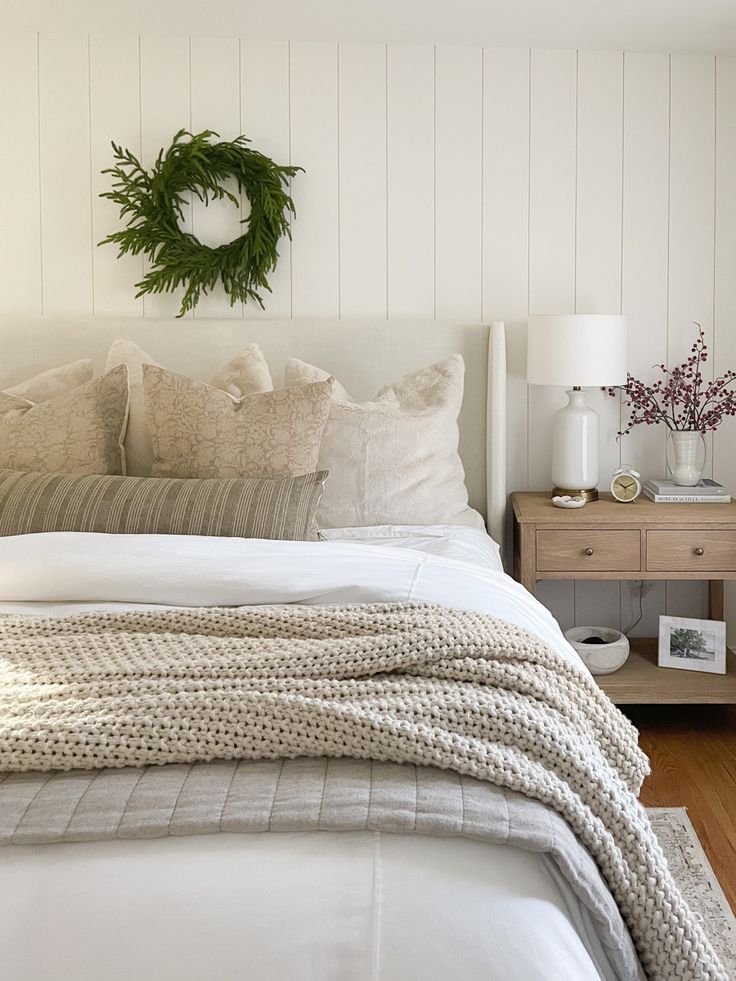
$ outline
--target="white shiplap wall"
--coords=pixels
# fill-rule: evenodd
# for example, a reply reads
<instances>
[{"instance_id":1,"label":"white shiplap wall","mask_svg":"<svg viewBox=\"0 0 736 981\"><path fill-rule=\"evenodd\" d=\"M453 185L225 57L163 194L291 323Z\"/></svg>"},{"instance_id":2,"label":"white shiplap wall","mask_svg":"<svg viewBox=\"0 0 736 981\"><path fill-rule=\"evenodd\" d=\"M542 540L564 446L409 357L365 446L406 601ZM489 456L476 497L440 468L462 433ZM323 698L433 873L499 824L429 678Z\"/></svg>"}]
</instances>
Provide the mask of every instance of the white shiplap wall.
<instances>
[{"instance_id":1,"label":"white shiplap wall","mask_svg":"<svg viewBox=\"0 0 736 981\"><path fill-rule=\"evenodd\" d=\"M108 185L100 170L111 163L110 139L141 153L148 164L178 128L215 129L228 138L245 131L259 150L307 169L292 184L298 212L292 245L285 244L265 316L424 317L471 321L503 318L509 326L509 465L511 489L548 486L551 412L563 403L562 393L525 386L525 322L529 312L624 311L631 321L631 370L646 373L654 362L684 356L695 319L704 325L720 370L736 364L736 61L726 57L369 44L50 34L0 36L0 118L5 136L0 146L0 311L168 317L179 308L175 296L135 300L132 285L142 270L141 259L117 259L113 249L94 244L117 226L116 209L97 195ZM562 621L629 623L635 614L636 587L610 583L546 584L541 594ZM620 415L618 403L593 393L602 415L603 477L622 457L651 473L664 469L664 433L638 431L620 448L614 438ZM703 589L687 584L649 586L640 632L653 633L659 611L703 611ZM223 203L206 210L195 202L188 226L211 243L236 235L239 215ZM714 441L709 465L716 477L736 487L733 425ZM194 316L264 316L256 308L230 308L224 296L203 299Z\"/></svg>"}]
</instances>

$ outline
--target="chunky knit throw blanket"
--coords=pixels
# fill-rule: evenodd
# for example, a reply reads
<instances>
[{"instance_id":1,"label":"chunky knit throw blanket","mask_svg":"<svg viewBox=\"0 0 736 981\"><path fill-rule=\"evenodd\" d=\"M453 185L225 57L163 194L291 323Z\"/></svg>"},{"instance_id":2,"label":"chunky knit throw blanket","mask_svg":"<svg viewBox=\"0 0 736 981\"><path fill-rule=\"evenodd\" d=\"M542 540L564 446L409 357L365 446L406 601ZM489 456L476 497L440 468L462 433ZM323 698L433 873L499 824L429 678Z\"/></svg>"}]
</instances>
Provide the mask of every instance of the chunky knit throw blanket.
<instances>
[{"instance_id":1,"label":"chunky knit throw blanket","mask_svg":"<svg viewBox=\"0 0 736 981\"><path fill-rule=\"evenodd\" d=\"M328 607L270 607L93 613L61 618L10 618L0 621L0 771L84 769L219 759L257 759L323 755L412 763L454 770L534 797L559 812L595 858L628 925L645 969L654 981L727 981L726 974L667 870L665 859L636 796L649 765L637 745L636 731L585 672L518 627L484 615L429 606L387 605Z\"/></svg>"}]
</instances>

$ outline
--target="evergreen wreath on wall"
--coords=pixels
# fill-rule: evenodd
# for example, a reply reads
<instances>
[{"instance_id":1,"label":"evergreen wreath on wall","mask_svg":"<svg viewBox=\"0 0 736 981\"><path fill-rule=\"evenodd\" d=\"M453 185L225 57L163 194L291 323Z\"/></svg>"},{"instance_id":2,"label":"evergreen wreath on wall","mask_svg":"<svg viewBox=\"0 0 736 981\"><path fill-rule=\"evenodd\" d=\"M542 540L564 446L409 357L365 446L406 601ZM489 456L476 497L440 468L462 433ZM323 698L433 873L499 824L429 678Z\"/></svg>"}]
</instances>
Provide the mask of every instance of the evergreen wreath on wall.
<instances>
[{"instance_id":1,"label":"evergreen wreath on wall","mask_svg":"<svg viewBox=\"0 0 736 981\"><path fill-rule=\"evenodd\" d=\"M194 308L202 295L212 291L220 281L232 304L254 300L264 307L259 290L270 290L267 278L278 261L277 243L284 234L290 238L290 218L295 212L287 181L303 168L277 165L273 160L248 146L249 141L242 135L232 141L211 142L220 135L209 129L195 135L180 129L167 150L161 149L153 167L147 171L130 151L112 143L116 166L102 171L115 177L111 190L100 194L120 206L120 217L127 220L127 227L106 237L100 244L118 244L119 255L144 253L150 261L150 267L136 287L136 297L184 288L179 318ZM221 183L231 177L251 204L245 234L216 248L204 245L195 235L180 228L189 193L197 196L203 203L226 198L239 207L240 199Z\"/></svg>"}]
</instances>

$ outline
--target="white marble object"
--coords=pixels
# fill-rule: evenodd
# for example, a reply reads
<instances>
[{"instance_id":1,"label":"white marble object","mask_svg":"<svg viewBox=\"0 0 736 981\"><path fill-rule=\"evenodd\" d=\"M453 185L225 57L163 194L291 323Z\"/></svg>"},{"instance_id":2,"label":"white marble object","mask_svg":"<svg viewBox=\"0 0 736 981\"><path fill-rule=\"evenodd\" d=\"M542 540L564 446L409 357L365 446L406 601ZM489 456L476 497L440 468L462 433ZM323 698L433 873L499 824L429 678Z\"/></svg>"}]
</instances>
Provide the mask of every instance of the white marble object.
<instances>
[{"instance_id":1,"label":"white marble object","mask_svg":"<svg viewBox=\"0 0 736 981\"><path fill-rule=\"evenodd\" d=\"M620 669L627 661L630 651L629 639L618 630L606 627L579 626L565 631L565 637L581 658L593 675L603 675L612 673ZM597 637L604 643L583 643L589 637Z\"/></svg>"},{"instance_id":2,"label":"white marble object","mask_svg":"<svg viewBox=\"0 0 736 981\"><path fill-rule=\"evenodd\" d=\"M553 497L552 502L555 507L562 508L569 508L573 509L583 507L586 502L584 497L576 496L563 495Z\"/></svg>"}]
</instances>

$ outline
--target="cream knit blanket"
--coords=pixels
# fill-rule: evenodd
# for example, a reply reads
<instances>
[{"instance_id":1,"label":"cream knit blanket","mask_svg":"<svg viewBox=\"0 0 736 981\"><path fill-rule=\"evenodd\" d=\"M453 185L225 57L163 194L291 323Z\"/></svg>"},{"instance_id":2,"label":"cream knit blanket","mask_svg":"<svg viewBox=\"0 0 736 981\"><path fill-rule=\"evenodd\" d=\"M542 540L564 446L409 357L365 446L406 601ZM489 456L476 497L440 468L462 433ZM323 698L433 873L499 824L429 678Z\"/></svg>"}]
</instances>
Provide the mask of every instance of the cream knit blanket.
<instances>
[{"instance_id":1,"label":"cream knit blanket","mask_svg":"<svg viewBox=\"0 0 736 981\"><path fill-rule=\"evenodd\" d=\"M290 606L87 614L61 618L6 618L0 622L0 771L114 767L218 759L255 759L326 755L430 765L481 779L534 797L560 813L597 861L629 927L646 972L655 981L728 979L700 926L691 915L667 869L664 857L636 796L649 765L637 745L636 731L586 674L524 630L488 616L430 606L388 604L371 606L315 607Z\"/></svg>"}]
</instances>

